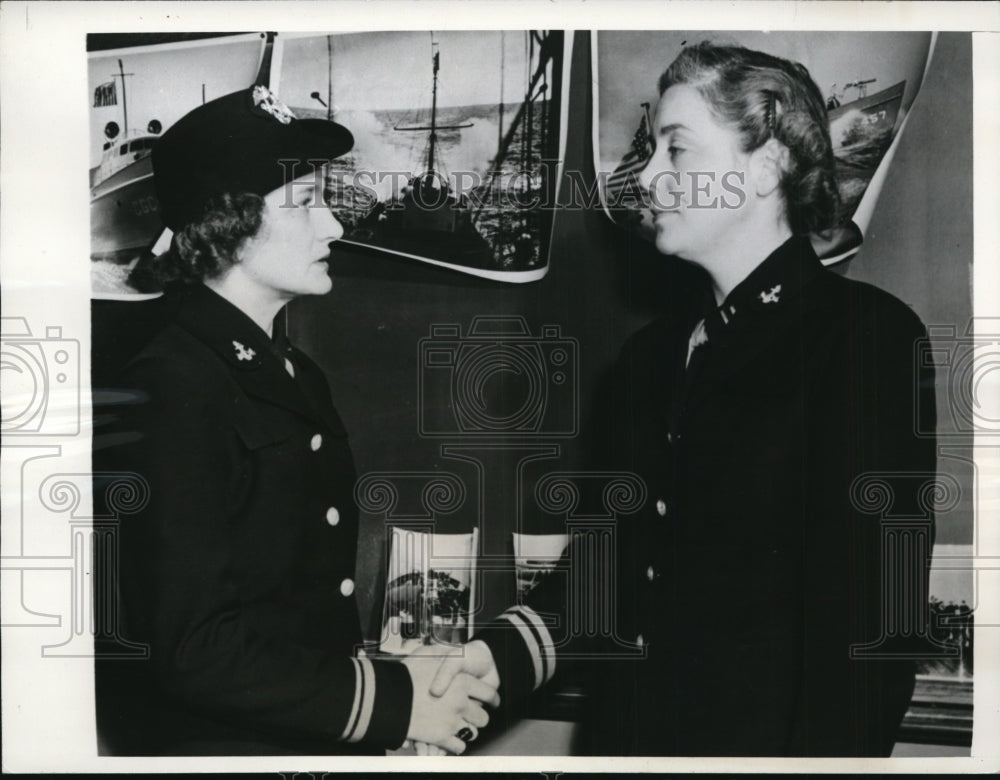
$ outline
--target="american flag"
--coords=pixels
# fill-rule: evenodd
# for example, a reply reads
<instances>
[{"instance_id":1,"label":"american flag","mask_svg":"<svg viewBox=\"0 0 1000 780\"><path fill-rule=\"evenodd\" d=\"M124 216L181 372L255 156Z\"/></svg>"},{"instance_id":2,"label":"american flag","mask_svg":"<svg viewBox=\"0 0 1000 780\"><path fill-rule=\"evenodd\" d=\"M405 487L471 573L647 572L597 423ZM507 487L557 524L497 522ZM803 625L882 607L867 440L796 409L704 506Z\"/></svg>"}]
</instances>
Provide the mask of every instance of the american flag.
<instances>
[{"instance_id":1,"label":"american flag","mask_svg":"<svg viewBox=\"0 0 1000 780\"><path fill-rule=\"evenodd\" d=\"M95 89L94 98L94 107L112 106L117 104L117 97L116 82L112 81L101 84Z\"/></svg>"},{"instance_id":2,"label":"american flag","mask_svg":"<svg viewBox=\"0 0 1000 780\"><path fill-rule=\"evenodd\" d=\"M606 202L610 208L640 208L644 202L642 191L637 179L638 173L642 170L653 151L653 140L651 135L648 115L649 103L642 103L644 112L633 138L629 149L608 179L606 189Z\"/></svg>"}]
</instances>

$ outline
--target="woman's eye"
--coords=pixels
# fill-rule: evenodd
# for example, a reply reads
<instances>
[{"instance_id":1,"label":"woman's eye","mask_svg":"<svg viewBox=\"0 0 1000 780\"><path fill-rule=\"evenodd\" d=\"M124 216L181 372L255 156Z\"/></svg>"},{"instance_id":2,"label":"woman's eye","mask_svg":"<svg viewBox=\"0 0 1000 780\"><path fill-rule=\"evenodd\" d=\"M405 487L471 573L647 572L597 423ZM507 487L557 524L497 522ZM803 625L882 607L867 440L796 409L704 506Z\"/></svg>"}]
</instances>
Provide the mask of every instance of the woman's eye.
<instances>
[{"instance_id":1,"label":"woman's eye","mask_svg":"<svg viewBox=\"0 0 1000 780\"><path fill-rule=\"evenodd\" d=\"M674 145L670 145L668 148L668 153L671 159L676 159L677 156L685 150L681 147Z\"/></svg>"}]
</instances>

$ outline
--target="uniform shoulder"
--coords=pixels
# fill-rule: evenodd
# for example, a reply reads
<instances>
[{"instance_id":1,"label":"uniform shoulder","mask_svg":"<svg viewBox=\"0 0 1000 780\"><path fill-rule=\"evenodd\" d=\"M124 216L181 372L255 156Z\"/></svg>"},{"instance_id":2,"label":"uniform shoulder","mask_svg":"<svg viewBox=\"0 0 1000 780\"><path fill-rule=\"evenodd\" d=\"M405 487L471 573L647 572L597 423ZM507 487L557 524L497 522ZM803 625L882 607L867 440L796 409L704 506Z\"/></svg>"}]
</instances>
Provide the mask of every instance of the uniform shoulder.
<instances>
[{"instance_id":1,"label":"uniform shoulder","mask_svg":"<svg viewBox=\"0 0 1000 780\"><path fill-rule=\"evenodd\" d=\"M878 334L921 336L927 332L923 322L913 309L897 297L883 289L872 284L842 276L831 271L824 271L814 293L822 300L820 308L833 307L836 312L863 331Z\"/></svg>"},{"instance_id":2,"label":"uniform shoulder","mask_svg":"<svg viewBox=\"0 0 1000 780\"><path fill-rule=\"evenodd\" d=\"M683 333L685 340L693 326L691 322L685 323L680 312L672 311L657 317L630 335L624 343L621 351L622 355L632 354L637 355L655 354L662 355L676 339L679 333Z\"/></svg>"},{"instance_id":3,"label":"uniform shoulder","mask_svg":"<svg viewBox=\"0 0 1000 780\"><path fill-rule=\"evenodd\" d=\"M160 391L180 387L189 392L205 392L224 386L230 377L228 367L210 347L176 324L168 324L123 368L122 383L133 383L142 388Z\"/></svg>"}]
</instances>

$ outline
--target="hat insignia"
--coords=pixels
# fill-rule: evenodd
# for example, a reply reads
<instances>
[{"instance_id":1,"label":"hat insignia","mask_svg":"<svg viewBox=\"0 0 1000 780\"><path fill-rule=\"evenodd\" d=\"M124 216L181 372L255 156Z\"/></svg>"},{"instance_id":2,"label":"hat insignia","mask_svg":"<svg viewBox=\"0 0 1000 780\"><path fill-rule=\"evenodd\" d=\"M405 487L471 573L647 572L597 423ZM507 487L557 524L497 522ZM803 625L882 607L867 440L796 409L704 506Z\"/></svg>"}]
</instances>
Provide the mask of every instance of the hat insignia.
<instances>
[{"instance_id":1,"label":"hat insignia","mask_svg":"<svg viewBox=\"0 0 1000 780\"><path fill-rule=\"evenodd\" d=\"M254 87L252 95L255 107L264 111L283 124L288 125L296 117L289 107L280 101L275 94L266 87L259 85Z\"/></svg>"},{"instance_id":2,"label":"hat insignia","mask_svg":"<svg viewBox=\"0 0 1000 780\"><path fill-rule=\"evenodd\" d=\"M241 361L249 361L253 359L255 355L255 350L246 347L239 342L234 340L233 342L236 352L237 359Z\"/></svg>"},{"instance_id":3,"label":"hat insignia","mask_svg":"<svg viewBox=\"0 0 1000 780\"><path fill-rule=\"evenodd\" d=\"M768 292L761 291L759 295L762 303L775 303L779 301L779 294L781 291L782 287L780 284L775 286Z\"/></svg>"}]
</instances>

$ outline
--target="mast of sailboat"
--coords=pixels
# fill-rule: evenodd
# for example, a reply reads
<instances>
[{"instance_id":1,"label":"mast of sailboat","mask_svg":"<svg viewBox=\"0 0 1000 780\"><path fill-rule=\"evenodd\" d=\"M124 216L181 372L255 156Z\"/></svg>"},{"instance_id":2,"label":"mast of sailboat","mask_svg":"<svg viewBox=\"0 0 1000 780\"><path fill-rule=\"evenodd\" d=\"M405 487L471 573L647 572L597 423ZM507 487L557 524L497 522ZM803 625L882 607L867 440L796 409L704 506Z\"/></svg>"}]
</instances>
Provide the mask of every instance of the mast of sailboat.
<instances>
[{"instance_id":1,"label":"mast of sailboat","mask_svg":"<svg viewBox=\"0 0 1000 780\"><path fill-rule=\"evenodd\" d=\"M332 86L332 35L328 35L327 38L328 62L328 79L327 102L327 119L328 121L332 120L333 109Z\"/></svg>"},{"instance_id":2,"label":"mast of sailboat","mask_svg":"<svg viewBox=\"0 0 1000 780\"><path fill-rule=\"evenodd\" d=\"M438 130L452 130L472 127L473 123L468 123L444 126L438 126L436 116L438 73L440 66L439 50L437 51L437 43L431 43L434 49L433 60L433 82L430 126L403 127L395 126L394 130L403 132L410 131L429 131L429 143L427 159L427 169L425 173L435 173L435 162Z\"/></svg>"},{"instance_id":3,"label":"mast of sailboat","mask_svg":"<svg viewBox=\"0 0 1000 780\"><path fill-rule=\"evenodd\" d=\"M427 167L429 171L435 171L435 154L437 138L436 133L436 113L437 91L438 74L440 65L440 53L435 42L433 45L434 50L433 57L433 79L432 96L431 119L431 128L429 138L429 146Z\"/></svg>"}]
</instances>

